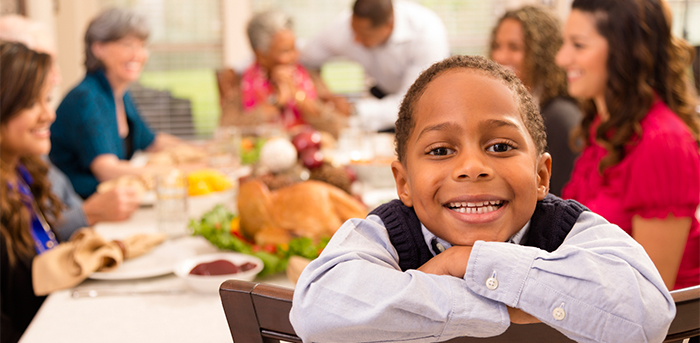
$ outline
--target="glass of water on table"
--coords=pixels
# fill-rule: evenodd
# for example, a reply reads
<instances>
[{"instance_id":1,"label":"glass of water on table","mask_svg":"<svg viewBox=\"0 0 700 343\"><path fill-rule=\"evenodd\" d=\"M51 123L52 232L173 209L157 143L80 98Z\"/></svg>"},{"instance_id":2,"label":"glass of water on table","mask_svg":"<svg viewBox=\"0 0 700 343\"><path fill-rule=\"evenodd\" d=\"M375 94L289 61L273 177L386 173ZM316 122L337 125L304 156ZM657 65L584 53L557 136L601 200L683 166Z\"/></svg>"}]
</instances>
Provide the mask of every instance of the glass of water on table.
<instances>
[{"instance_id":1,"label":"glass of water on table","mask_svg":"<svg viewBox=\"0 0 700 343\"><path fill-rule=\"evenodd\" d=\"M158 225L159 231L165 233L170 238L176 238L188 234L188 214L187 195L188 189L186 176L180 169L173 169L156 176L156 206Z\"/></svg>"}]
</instances>

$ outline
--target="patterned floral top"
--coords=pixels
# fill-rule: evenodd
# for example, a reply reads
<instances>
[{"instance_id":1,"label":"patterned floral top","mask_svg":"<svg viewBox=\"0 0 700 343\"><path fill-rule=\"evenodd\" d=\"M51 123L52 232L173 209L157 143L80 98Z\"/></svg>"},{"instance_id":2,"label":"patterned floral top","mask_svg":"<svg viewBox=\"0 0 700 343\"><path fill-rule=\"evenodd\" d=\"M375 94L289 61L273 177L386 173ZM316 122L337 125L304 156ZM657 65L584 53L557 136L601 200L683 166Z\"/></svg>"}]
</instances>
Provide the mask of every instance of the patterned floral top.
<instances>
[{"instance_id":1,"label":"patterned floral top","mask_svg":"<svg viewBox=\"0 0 700 343\"><path fill-rule=\"evenodd\" d=\"M242 101L244 110L250 110L262 103L271 102L275 92L275 87L269 78L267 72L256 62L247 69L242 75L241 82ZM289 128L297 125L306 124L293 96L280 110L280 119L285 128ZM298 90L304 92L307 99L317 99L317 93L313 82L309 74L305 68L297 63L294 75L294 81Z\"/></svg>"}]
</instances>

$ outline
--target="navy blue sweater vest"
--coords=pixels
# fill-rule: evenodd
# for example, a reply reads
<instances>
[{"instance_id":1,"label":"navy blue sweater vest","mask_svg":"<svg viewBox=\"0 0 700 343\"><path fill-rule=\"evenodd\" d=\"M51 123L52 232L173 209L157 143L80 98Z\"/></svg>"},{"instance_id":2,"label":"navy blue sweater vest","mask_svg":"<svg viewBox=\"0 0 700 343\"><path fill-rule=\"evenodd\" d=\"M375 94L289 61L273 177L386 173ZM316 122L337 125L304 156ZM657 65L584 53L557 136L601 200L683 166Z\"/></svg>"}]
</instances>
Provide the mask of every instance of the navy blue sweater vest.
<instances>
[{"instance_id":1,"label":"navy blue sweater vest","mask_svg":"<svg viewBox=\"0 0 700 343\"><path fill-rule=\"evenodd\" d=\"M399 200L393 200L374 209L370 214L378 215L382 220L387 230L391 242L397 251L399 258L399 265L403 271L410 269L417 269L434 256L425 242L421 228L421 224L412 208L406 206ZM526 241L520 244L535 247L551 252L557 249L568 234L582 212L588 210L585 206L573 200L563 200L550 194L537 203L535 211L531 219Z\"/></svg>"}]
</instances>

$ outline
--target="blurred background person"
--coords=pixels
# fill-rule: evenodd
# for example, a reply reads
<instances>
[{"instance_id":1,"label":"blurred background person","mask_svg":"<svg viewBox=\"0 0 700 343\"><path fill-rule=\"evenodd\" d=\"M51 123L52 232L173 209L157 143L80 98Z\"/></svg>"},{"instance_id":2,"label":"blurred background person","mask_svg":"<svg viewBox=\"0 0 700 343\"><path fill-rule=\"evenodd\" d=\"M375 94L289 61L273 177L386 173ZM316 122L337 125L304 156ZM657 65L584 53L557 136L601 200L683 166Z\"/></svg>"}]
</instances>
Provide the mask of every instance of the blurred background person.
<instances>
[{"instance_id":1,"label":"blurred background person","mask_svg":"<svg viewBox=\"0 0 700 343\"><path fill-rule=\"evenodd\" d=\"M567 70L569 94L585 101L583 109L584 117L575 137L586 145L575 165L570 182L564 187L563 196L577 200L630 234L645 248L669 289L677 289L700 284L700 231L695 214L700 202L700 157L698 151L700 124L696 111L697 97L688 77L688 67L693 57L693 51L684 41L672 36L670 11L664 0L575 0L564 30L564 43L556 58L556 63Z\"/></svg>"},{"instance_id":2,"label":"blurred background person","mask_svg":"<svg viewBox=\"0 0 700 343\"><path fill-rule=\"evenodd\" d=\"M137 81L148 58L146 43L150 31L144 18L129 10L113 8L103 12L90 22L85 37L85 65L88 73L83 80L66 95L57 110L57 119L51 128L53 148L49 155L52 162L68 176L75 190L81 197L86 198L94 193L99 183L125 175L138 175L147 172L144 168L133 167L128 161L137 150L156 152L182 143L180 139L165 133L154 133L141 118L128 91L129 86Z\"/></svg>"},{"instance_id":3,"label":"blurred background person","mask_svg":"<svg viewBox=\"0 0 700 343\"><path fill-rule=\"evenodd\" d=\"M299 64L291 18L282 12L272 10L259 13L253 16L247 26L247 34L255 56L255 62L244 71L241 80L241 89L243 116L254 116L253 122L276 122L289 129L299 125L310 124L318 129L331 132L336 136L341 117L349 115L349 106L343 98L328 95L323 99L307 70Z\"/></svg>"},{"instance_id":4,"label":"blurred background person","mask_svg":"<svg viewBox=\"0 0 700 343\"><path fill-rule=\"evenodd\" d=\"M531 93L538 104L546 125L548 150L552 156L552 177L550 181L550 192L561 196L561 189L569 179L577 154L571 149L569 135L581 120L581 112L576 101L568 95L565 71L556 65L555 56L562 44L561 25L555 14L548 9L534 6L525 6L518 9L506 12L498 21L492 33L491 38L489 55L491 59L513 71Z\"/></svg>"},{"instance_id":5,"label":"blurred background person","mask_svg":"<svg viewBox=\"0 0 700 343\"><path fill-rule=\"evenodd\" d=\"M0 41L0 67L2 71L0 78L0 305L1 309L0 336L2 342L17 342L30 323L45 299L45 295L55 290L74 286L102 267L115 267L127 258L136 257L148 251L165 239L165 234L141 234L133 235L122 241L107 241L92 230L83 230L72 236L70 241L62 238L54 228L54 224L61 221L62 201L51 192L48 167L42 158L51 149L50 127L56 115L51 105L51 90L55 86L51 79L52 63L50 55L29 49L21 43Z\"/></svg>"},{"instance_id":6,"label":"blurred background person","mask_svg":"<svg viewBox=\"0 0 700 343\"><path fill-rule=\"evenodd\" d=\"M140 200L136 190L128 186L120 186L103 193L95 193L84 201L76 194L70 182L64 174L52 164L45 160L49 166L48 177L53 192L65 206L61 214L61 219L57 221L53 227L59 239L66 240L78 229L103 221L115 221L127 219L140 206ZM52 66L49 78L52 85L51 96L54 104L57 86L61 78L60 71L55 60L56 50L47 30L43 25L18 15L0 16L0 40L19 42L36 51L46 53L52 56Z\"/></svg>"},{"instance_id":7,"label":"blurred background person","mask_svg":"<svg viewBox=\"0 0 700 343\"><path fill-rule=\"evenodd\" d=\"M308 42L301 51L301 63L312 70L320 70L324 63L335 57L344 57L359 63L376 84L369 92L376 98L360 99L354 103L355 110L365 128L373 131L392 130L396 119L400 102L404 94L422 70L450 55L447 33L442 20L432 11L416 3L403 1L379 0L358 0L354 3L352 13L344 13L322 32Z\"/></svg>"},{"instance_id":8,"label":"blurred background person","mask_svg":"<svg viewBox=\"0 0 700 343\"><path fill-rule=\"evenodd\" d=\"M36 297L33 292L31 273L32 259L38 254L58 245L58 239L50 227L60 216L62 205L60 201L51 191L47 176L48 168L41 157L49 152L51 146L49 128L55 117L55 113L50 103L53 84L50 76L52 65L51 57L47 54L34 52L20 43L11 43L2 41L0 45L0 61L2 73L0 80L0 205L1 271L2 342L17 342L46 297Z\"/></svg>"}]
</instances>

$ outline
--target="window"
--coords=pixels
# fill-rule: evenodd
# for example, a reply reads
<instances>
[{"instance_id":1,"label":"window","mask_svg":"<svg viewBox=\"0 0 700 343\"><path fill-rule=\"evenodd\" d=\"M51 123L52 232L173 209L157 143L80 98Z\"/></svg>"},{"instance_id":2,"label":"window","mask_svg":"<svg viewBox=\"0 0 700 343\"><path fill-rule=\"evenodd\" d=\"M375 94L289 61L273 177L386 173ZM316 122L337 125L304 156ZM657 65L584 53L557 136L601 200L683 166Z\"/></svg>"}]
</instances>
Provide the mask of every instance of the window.
<instances>
[{"instance_id":1,"label":"window","mask_svg":"<svg viewBox=\"0 0 700 343\"><path fill-rule=\"evenodd\" d=\"M217 88L214 71L223 66L223 30L222 1L235 1L234 4L240 4L239 0L103 0L104 6L118 6L132 8L148 16L152 29L150 44L151 57L145 68L140 81L143 86L171 92L173 97L190 99L196 138L209 138L216 127L220 113ZM505 10L529 3L536 3L561 9L569 6L570 0L408 0L420 3L433 10L442 18L448 32L452 54L485 54L493 25ZM271 8L280 9L292 16L297 37L300 43L322 30L344 10L350 10L354 0L245 0L250 6L238 5L255 12ZM364 73L359 65L350 61L336 61L323 66L322 75L332 92L355 95L362 93L365 87ZM700 0L667 0L674 14L673 30L676 35L687 39L692 45L700 45L700 21L693 19L700 18Z\"/></svg>"},{"instance_id":2,"label":"window","mask_svg":"<svg viewBox=\"0 0 700 343\"><path fill-rule=\"evenodd\" d=\"M114 6L130 8L146 16L151 27L149 42L150 57L140 79L140 84L145 87L169 91L174 98L188 99L191 110L184 108L181 100L174 102L178 109L184 110L183 116L189 116L189 110L192 114L190 118L181 118L176 122L169 117L173 109L173 104L156 112L153 116L145 118L154 128L177 134L186 138L209 138L217 124L220 111L218 99L218 91L214 71L223 65L221 7L221 0L104 0L104 7ZM158 93L149 92L142 97L147 99ZM186 129L188 125L194 125L194 134Z\"/></svg>"}]
</instances>

